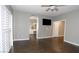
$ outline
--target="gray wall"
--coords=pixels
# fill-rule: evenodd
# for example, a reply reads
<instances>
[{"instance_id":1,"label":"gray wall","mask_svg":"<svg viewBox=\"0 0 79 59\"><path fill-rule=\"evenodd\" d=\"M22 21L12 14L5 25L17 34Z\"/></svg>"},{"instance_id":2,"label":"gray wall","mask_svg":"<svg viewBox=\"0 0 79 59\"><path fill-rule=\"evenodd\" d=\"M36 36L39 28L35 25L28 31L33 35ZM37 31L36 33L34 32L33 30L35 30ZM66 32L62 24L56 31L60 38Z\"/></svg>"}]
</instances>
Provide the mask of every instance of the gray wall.
<instances>
[{"instance_id":1,"label":"gray wall","mask_svg":"<svg viewBox=\"0 0 79 59\"><path fill-rule=\"evenodd\" d=\"M39 19L38 24L39 24L38 28L39 26L38 31L38 36L39 40L41 38L51 37L52 35L53 30L52 29L52 25L50 26L42 25L42 19L45 18L53 20L51 19L53 18L44 16L39 16Z\"/></svg>"},{"instance_id":2,"label":"gray wall","mask_svg":"<svg viewBox=\"0 0 79 59\"><path fill-rule=\"evenodd\" d=\"M29 17L33 15L31 14L22 12L16 11L12 14L14 15L13 18L13 35L15 40L18 39L18 40L23 39L29 40L27 39L29 39L29 35L30 29L29 31L30 27L30 21ZM43 16L37 15L36 15L38 18L38 38L41 37L45 37L52 36L52 31L51 33L52 27L53 26L43 26L42 23L42 19L45 18L49 18L50 20L50 17Z\"/></svg>"},{"instance_id":3,"label":"gray wall","mask_svg":"<svg viewBox=\"0 0 79 59\"><path fill-rule=\"evenodd\" d=\"M65 38L63 38L67 41L77 44L79 44L79 10L77 10L64 14L57 16L53 17L54 20L65 20Z\"/></svg>"},{"instance_id":4,"label":"gray wall","mask_svg":"<svg viewBox=\"0 0 79 59\"><path fill-rule=\"evenodd\" d=\"M29 26L30 28L29 24L30 26L29 19L30 15L22 12L15 11L13 14L14 15L13 18L13 35L14 37L12 38L17 39L24 39L28 40L29 38Z\"/></svg>"}]
</instances>

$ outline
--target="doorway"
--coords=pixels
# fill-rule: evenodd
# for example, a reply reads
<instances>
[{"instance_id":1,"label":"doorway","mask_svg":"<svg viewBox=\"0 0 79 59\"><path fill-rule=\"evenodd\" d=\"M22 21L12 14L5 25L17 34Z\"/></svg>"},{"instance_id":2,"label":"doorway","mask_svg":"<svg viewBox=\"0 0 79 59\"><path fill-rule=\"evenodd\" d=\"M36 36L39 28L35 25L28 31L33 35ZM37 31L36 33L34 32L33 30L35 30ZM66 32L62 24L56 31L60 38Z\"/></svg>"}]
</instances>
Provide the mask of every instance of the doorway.
<instances>
[{"instance_id":1,"label":"doorway","mask_svg":"<svg viewBox=\"0 0 79 59\"><path fill-rule=\"evenodd\" d=\"M64 30L65 26L64 28L65 21L55 21L53 24L53 37L59 37L63 36L64 38Z\"/></svg>"},{"instance_id":2,"label":"doorway","mask_svg":"<svg viewBox=\"0 0 79 59\"><path fill-rule=\"evenodd\" d=\"M31 16L30 19L30 40L36 40L37 36L37 30L38 32L37 25L37 21L38 17L34 16Z\"/></svg>"}]
</instances>

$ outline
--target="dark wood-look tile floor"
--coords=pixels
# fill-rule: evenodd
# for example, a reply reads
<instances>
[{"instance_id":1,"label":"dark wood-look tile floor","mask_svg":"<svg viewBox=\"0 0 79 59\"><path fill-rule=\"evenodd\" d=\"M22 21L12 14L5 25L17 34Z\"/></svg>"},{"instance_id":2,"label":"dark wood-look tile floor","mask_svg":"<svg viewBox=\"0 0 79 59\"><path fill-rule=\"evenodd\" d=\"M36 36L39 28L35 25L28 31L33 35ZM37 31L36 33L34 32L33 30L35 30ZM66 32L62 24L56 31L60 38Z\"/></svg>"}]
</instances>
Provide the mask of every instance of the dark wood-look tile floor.
<instances>
[{"instance_id":1,"label":"dark wood-look tile floor","mask_svg":"<svg viewBox=\"0 0 79 59\"><path fill-rule=\"evenodd\" d=\"M40 40L33 38L32 35L30 40L20 41L14 41L14 47L11 52L12 53L79 53L79 46L76 46L66 42L64 42L63 37L50 38L46 39L38 39Z\"/></svg>"}]
</instances>

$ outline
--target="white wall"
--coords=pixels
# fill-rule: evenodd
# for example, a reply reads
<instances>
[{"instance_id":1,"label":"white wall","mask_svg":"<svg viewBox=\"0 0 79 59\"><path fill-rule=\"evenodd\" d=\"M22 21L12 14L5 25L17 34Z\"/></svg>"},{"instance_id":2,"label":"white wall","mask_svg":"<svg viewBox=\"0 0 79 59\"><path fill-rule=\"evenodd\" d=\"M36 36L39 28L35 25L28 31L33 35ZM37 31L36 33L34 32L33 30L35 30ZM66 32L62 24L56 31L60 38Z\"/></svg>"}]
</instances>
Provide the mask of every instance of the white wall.
<instances>
[{"instance_id":1,"label":"white wall","mask_svg":"<svg viewBox=\"0 0 79 59\"><path fill-rule=\"evenodd\" d=\"M59 20L65 20L65 35L64 39L69 42L76 43L74 44L79 44L79 25L78 27L79 23L79 10L77 10L64 14L57 16L53 17L54 21Z\"/></svg>"},{"instance_id":2,"label":"white wall","mask_svg":"<svg viewBox=\"0 0 79 59\"><path fill-rule=\"evenodd\" d=\"M29 17L33 15L29 13L20 12L18 11L14 11L13 15L14 13L13 20L13 30L14 34L12 35L14 35L14 39L15 41L18 40L29 40L30 28L30 21ZM37 15L36 15L38 18L37 23L38 21L37 25L38 23L38 32L37 30L38 34L37 36L39 36L36 38L45 37L52 36L52 31L51 33L52 29L52 26L43 26L42 24L42 20L43 18L47 18L50 19L50 17L43 16Z\"/></svg>"}]
</instances>

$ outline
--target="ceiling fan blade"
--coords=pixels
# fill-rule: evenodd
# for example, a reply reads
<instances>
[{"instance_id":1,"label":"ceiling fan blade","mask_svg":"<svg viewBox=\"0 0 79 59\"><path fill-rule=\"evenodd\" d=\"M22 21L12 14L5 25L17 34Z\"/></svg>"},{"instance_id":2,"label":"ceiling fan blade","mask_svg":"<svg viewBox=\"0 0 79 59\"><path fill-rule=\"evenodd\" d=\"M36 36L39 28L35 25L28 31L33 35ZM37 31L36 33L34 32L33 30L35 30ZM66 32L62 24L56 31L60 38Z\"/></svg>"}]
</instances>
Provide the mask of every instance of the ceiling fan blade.
<instances>
[{"instance_id":1,"label":"ceiling fan blade","mask_svg":"<svg viewBox=\"0 0 79 59\"><path fill-rule=\"evenodd\" d=\"M54 5L57 7L61 7L66 5Z\"/></svg>"},{"instance_id":2,"label":"ceiling fan blade","mask_svg":"<svg viewBox=\"0 0 79 59\"><path fill-rule=\"evenodd\" d=\"M60 9L56 8L54 9L57 11Z\"/></svg>"},{"instance_id":3,"label":"ceiling fan blade","mask_svg":"<svg viewBox=\"0 0 79 59\"><path fill-rule=\"evenodd\" d=\"M58 8L66 5L40 5L43 7L49 7L45 10L48 11L50 10L51 11L58 11L59 9Z\"/></svg>"},{"instance_id":4,"label":"ceiling fan blade","mask_svg":"<svg viewBox=\"0 0 79 59\"><path fill-rule=\"evenodd\" d=\"M56 8L55 9L51 9L51 11L58 11L60 9Z\"/></svg>"},{"instance_id":5,"label":"ceiling fan blade","mask_svg":"<svg viewBox=\"0 0 79 59\"><path fill-rule=\"evenodd\" d=\"M43 7L53 7L51 6L59 7L66 6L64 5L40 5Z\"/></svg>"},{"instance_id":6,"label":"ceiling fan blade","mask_svg":"<svg viewBox=\"0 0 79 59\"><path fill-rule=\"evenodd\" d=\"M49 8L45 11L49 11L51 9Z\"/></svg>"},{"instance_id":7,"label":"ceiling fan blade","mask_svg":"<svg viewBox=\"0 0 79 59\"><path fill-rule=\"evenodd\" d=\"M56 9L51 9L51 11L54 11Z\"/></svg>"},{"instance_id":8,"label":"ceiling fan blade","mask_svg":"<svg viewBox=\"0 0 79 59\"><path fill-rule=\"evenodd\" d=\"M52 5L40 5L43 7L50 7L54 5Z\"/></svg>"}]
</instances>

